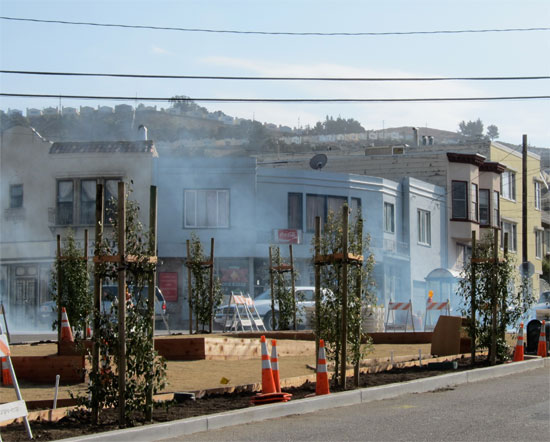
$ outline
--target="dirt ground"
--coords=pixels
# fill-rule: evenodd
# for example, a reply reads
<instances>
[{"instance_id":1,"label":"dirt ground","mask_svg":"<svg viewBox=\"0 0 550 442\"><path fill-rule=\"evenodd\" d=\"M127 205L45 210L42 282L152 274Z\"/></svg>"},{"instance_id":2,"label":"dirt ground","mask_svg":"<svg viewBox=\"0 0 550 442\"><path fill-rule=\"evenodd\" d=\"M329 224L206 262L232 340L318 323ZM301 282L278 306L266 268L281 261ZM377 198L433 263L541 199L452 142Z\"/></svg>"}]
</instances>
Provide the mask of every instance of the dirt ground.
<instances>
[{"instance_id":1,"label":"dirt ground","mask_svg":"<svg viewBox=\"0 0 550 442\"><path fill-rule=\"evenodd\" d=\"M168 382L165 392L171 392L192 391L249 384L261 382L261 361L254 359L221 361L213 360L183 361L167 361ZM282 379L314 374L313 370L306 365L315 365L316 361L313 341L311 353L298 356L279 358L280 375ZM390 357L391 351L396 356L406 356L417 357L420 348L423 356L429 356L431 344L397 345L381 344L374 346L374 351L366 357L371 358L377 358ZM54 385L40 385L19 381L23 399L29 400L53 400L54 394ZM11 347L13 356L43 356L56 354L58 346L54 343L45 343L37 345L16 345ZM86 387L85 383L79 384L63 385L62 378L58 398L70 398L70 391L74 394L84 394ZM16 397L13 387L2 387L0 389L0 403L14 401ZM222 378L228 379L230 383L224 384L220 383Z\"/></svg>"}]
</instances>

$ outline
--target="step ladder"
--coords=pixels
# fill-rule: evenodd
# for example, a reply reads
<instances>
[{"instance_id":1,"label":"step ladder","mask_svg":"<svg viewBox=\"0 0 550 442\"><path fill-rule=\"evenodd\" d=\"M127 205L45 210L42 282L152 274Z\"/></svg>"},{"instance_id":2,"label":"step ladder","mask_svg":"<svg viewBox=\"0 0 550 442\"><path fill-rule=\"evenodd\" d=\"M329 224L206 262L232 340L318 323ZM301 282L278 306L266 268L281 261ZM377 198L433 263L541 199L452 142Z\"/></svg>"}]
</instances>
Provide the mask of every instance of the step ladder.
<instances>
[{"instance_id":1,"label":"step ladder","mask_svg":"<svg viewBox=\"0 0 550 442\"><path fill-rule=\"evenodd\" d=\"M226 313L224 327L224 331L261 331L261 330L266 331L265 325L254 304L254 302L250 295L245 295L240 292L237 294L232 291Z\"/></svg>"}]
</instances>

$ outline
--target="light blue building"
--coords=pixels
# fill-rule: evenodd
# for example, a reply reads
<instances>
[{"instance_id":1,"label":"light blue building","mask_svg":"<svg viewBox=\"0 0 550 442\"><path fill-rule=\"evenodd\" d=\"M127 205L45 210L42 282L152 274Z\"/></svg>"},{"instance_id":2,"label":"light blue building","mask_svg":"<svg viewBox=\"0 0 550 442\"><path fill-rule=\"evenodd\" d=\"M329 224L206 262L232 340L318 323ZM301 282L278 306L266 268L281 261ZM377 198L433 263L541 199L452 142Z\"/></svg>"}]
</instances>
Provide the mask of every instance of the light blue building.
<instances>
[{"instance_id":1,"label":"light blue building","mask_svg":"<svg viewBox=\"0 0 550 442\"><path fill-rule=\"evenodd\" d=\"M187 274L184 264L187 242L193 231L201 239L207 255L210 251L210 239L214 237L216 271L226 292L237 290L257 294L269 285L268 258L270 244L280 244L282 256L288 257L288 244L292 242L295 264L299 273L298 285L313 285L312 242L315 216L325 220L330 210L339 211L346 201L354 214L361 212L364 222L364 232L372 237L370 245L376 260L375 274L379 303L385 305L391 300L407 301L412 298L415 312L424 312L427 289L425 278L432 270L446 266L446 196L443 188L412 178L405 178L399 182L368 176L312 170L297 170L257 167L255 160L248 158L187 158L162 156L157 160L155 180L158 186L158 253L162 262L159 269L159 282L170 281L169 309L172 318L187 319Z\"/></svg>"}]
</instances>

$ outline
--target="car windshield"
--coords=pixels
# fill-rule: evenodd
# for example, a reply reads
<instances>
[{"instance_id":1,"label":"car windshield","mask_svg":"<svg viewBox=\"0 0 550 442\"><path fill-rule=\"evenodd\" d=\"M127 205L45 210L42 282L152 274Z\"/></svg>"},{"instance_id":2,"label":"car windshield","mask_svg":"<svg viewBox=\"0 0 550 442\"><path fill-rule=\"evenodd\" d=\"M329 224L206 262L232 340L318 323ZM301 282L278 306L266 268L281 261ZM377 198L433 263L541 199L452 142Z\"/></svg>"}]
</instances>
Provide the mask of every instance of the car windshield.
<instances>
[{"instance_id":1,"label":"car windshield","mask_svg":"<svg viewBox=\"0 0 550 442\"><path fill-rule=\"evenodd\" d=\"M550 302L550 292L542 292L539 301L539 303L546 303Z\"/></svg>"}]
</instances>

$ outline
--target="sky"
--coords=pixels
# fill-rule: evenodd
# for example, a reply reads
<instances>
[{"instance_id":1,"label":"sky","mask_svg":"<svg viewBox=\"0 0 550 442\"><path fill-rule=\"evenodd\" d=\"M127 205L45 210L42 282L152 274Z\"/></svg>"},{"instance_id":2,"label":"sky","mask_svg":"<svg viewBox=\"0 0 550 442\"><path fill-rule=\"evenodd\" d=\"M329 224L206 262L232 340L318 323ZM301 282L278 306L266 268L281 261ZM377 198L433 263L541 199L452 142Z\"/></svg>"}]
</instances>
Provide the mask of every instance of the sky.
<instances>
[{"instance_id":1,"label":"sky","mask_svg":"<svg viewBox=\"0 0 550 442\"><path fill-rule=\"evenodd\" d=\"M441 77L550 76L550 31L371 36L317 36L236 34L212 32L190 32L28 22L0 19L0 70L134 74L221 76L351 77ZM388 32L550 27L550 0L424 1L420 0L352 1L295 0L285 1L232 0L168 1L96 1L0 0L0 17L220 30L335 33ZM176 94L196 98L416 98L449 97L550 96L550 79L525 81L364 82L262 81L105 78L0 74L0 93L170 98ZM457 132L459 122L480 119L499 128L500 140L520 145L523 134L527 134L530 146L550 147L550 99L535 100L417 103L197 103L211 111L221 110L231 116L296 127L312 126L328 116L357 119L367 130L413 125ZM124 102L135 105L141 101L84 100L43 98L0 97L0 110L66 106L113 106ZM147 104L167 109L170 105L166 100Z\"/></svg>"}]
</instances>

